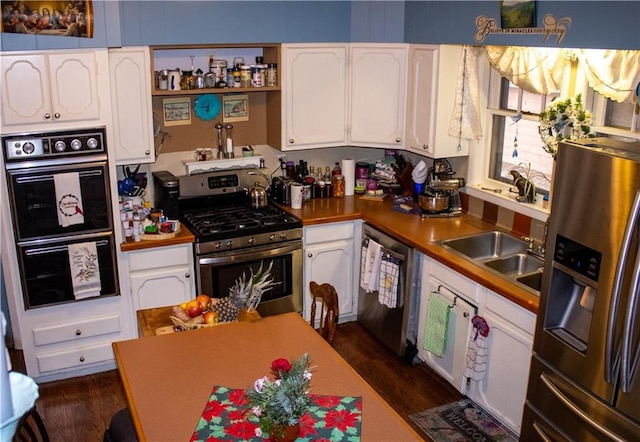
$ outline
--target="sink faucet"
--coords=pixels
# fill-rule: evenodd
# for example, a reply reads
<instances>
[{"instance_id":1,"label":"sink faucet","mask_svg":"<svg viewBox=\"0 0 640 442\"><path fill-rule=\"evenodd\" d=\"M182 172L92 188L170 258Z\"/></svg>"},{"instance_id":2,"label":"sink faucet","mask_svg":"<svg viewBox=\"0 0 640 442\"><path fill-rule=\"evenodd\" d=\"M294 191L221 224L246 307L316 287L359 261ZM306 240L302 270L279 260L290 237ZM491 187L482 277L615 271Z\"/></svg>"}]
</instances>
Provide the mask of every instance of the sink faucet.
<instances>
[{"instance_id":1,"label":"sink faucet","mask_svg":"<svg viewBox=\"0 0 640 442\"><path fill-rule=\"evenodd\" d=\"M527 252L540 258L544 259L545 255L545 251L544 242L540 244L536 244L535 239L531 237L523 237L522 239L528 243ZM545 233L546 235L546 228Z\"/></svg>"}]
</instances>

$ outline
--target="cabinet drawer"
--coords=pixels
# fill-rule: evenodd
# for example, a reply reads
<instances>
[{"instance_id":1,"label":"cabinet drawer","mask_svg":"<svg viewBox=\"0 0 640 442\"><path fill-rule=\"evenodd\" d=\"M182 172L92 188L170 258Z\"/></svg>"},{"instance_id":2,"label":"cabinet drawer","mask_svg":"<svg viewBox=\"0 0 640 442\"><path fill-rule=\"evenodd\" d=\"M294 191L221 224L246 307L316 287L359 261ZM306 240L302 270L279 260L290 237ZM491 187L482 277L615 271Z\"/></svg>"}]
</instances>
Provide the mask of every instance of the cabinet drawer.
<instances>
[{"instance_id":1,"label":"cabinet drawer","mask_svg":"<svg viewBox=\"0 0 640 442\"><path fill-rule=\"evenodd\" d=\"M118 314L105 316L88 318L79 321L75 321L66 323L33 328L34 344L37 346L63 342L67 341L119 332L120 330L120 319Z\"/></svg>"},{"instance_id":2,"label":"cabinet drawer","mask_svg":"<svg viewBox=\"0 0 640 442\"><path fill-rule=\"evenodd\" d=\"M454 291L459 295L463 296L473 303L477 303L479 301L477 292L478 288L478 284L453 270L443 265L433 261L430 267L430 275L445 283Z\"/></svg>"},{"instance_id":3,"label":"cabinet drawer","mask_svg":"<svg viewBox=\"0 0 640 442\"><path fill-rule=\"evenodd\" d=\"M304 233L304 240L305 244L310 244L343 239L350 239L354 237L355 226L353 222L342 222L338 223L333 223L305 228Z\"/></svg>"},{"instance_id":4,"label":"cabinet drawer","mask_svg":"<svg viewBox=\"0 0 640 442\"><path fill-rule=\"evenodd\" d=\"M114 357L111 342L106 342L101 344L74 349L66 351L57 352L40 355L36 357L40 374L51 371L86 366L97 363L114 360Z\"/></svg>"},{"instance_id":5,"label":"cabinet drawer","mask_svg":"<svg viewBox=\"0 0 640 442\"><path fill-rule=\"evenodd\" d=\"M533 335L535 330L536 315L528 310L491 291L488 290L486 300L486 309L493 312L504 319L528 333Z\"/></svg>"},{"instance_id":6,"label":"cabinet drawer","mask_svg":"<svg viewBox=\"0 0 640 442\"><path fill-rule=\"evenodd\" d=\"M163 267L167 267L183 265L188 265L190 261L191 251L191 246L179 246L177 247L162 247L155 249L132 252L129 253L129 267L131 271L145 270Z\"/></svg>"}]
</instances>

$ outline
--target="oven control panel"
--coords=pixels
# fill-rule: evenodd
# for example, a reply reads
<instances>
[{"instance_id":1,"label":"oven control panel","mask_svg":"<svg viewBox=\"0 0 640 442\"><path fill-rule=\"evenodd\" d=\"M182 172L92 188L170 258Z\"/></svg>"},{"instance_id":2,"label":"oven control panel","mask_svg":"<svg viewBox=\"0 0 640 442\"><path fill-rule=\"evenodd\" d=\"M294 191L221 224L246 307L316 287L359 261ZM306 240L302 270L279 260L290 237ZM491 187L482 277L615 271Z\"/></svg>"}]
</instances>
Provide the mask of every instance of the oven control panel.
<instances>
[{"instance_id":1,"label":"oven control panel","mask_svg":"<svg viewBox=\"0 0 640 442\"><path fill-rule=\"evenodd\" d=\"M106 152L104 127L91 129L33 134L21 134L2 136L2 144L6 162L25 161L33 161L81 155L93 155Z\"/></svg>"}]
</instances>

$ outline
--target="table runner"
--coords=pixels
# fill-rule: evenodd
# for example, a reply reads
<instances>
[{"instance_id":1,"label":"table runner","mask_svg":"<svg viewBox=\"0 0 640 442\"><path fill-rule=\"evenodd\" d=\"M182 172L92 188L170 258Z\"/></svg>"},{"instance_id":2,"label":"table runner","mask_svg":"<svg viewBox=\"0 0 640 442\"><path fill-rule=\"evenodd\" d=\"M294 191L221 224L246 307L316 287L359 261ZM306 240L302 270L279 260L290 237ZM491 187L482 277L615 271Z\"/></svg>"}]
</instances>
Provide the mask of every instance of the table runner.
<instances>
[{"instance_id":1,"label":"table runner","mask_svg":"<svg viewBox=\"0 0 640 442\"><path fill-rule=\"evenodd\" d=\"M255 436L255 431L258 426L258 419L251 411L243 389L234 389L222 386L214 386L211 394L200 419L191 438L191 442L230 441L260 441L264 439ZM361 426L362 398L349 396L316 395L309 394L312 402L308 413L301 418L299 440L354 441L360 440Z\"/></svg>"}]
</instances>

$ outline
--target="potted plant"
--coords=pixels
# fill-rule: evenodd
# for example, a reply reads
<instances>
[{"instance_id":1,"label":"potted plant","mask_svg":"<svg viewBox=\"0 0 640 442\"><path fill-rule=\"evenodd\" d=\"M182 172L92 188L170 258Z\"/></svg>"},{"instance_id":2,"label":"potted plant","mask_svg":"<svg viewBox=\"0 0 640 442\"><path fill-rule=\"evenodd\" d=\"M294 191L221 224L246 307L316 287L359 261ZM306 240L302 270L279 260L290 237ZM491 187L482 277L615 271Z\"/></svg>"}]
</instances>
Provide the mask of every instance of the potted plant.
<instances>
[{"instance_id":1,"label":"potted plant","mask_svg":"<svg viewBox=\"0 0 640 442\"><path fill-rule=\"evenodd\" d=\"M282 358L274 360L271 365L272 379L267 376L257 379L254 383L254 388L246 391L246 395L249 401L253 414L258 418L259 426L256 430L256 437L268 436L270 440L279 441L295 440L300 432L299 422L301 417L308 412L311 402L308 389L311 378L311 374L309 370L309 354L304 354L301 358L290 362L286 359Z\"/></svg>"},{"instance_id":2,"label":"potted plant","mask_svg":"<svg viewBox=\"0 0 640 442\"><path fill-rule=\"evenodd\" d=\"M557 151L559 141L566 139L571 140L588 137L595 137L591 132L591 126L592 117L589 111L584 109L582 99L582 95L578 94L575 98L558 99L554 99L539 116L540 124L539 131L543 144L543 149L555 158Z\"/></svg>"}]
</instances>

